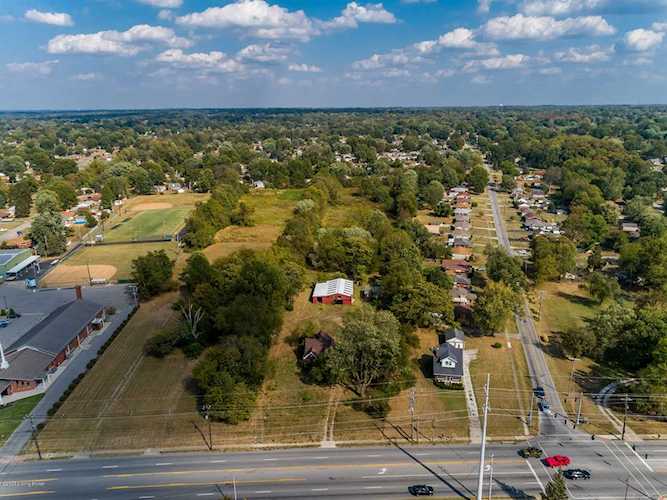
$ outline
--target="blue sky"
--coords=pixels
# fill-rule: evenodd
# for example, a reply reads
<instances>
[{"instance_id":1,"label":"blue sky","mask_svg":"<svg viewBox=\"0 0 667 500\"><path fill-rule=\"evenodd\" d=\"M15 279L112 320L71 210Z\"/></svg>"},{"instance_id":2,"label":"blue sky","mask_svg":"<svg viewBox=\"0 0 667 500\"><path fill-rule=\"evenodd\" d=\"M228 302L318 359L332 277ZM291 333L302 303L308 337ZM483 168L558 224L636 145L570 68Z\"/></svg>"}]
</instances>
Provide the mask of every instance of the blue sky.
<instances>
[{"instance_id":1,"label":"blue sky","mask_svg":"<svg viewBox=\"0 0 667 500\"><path fill-rule=\"evenodd\" d=\"M393 0L384 2L305 0L241 0L236 2L200 0L3 0L0 4L0 109L68 109L190 107L283 107L404 106L667 103L667 0Z\"/></svg>"}]
</instances>

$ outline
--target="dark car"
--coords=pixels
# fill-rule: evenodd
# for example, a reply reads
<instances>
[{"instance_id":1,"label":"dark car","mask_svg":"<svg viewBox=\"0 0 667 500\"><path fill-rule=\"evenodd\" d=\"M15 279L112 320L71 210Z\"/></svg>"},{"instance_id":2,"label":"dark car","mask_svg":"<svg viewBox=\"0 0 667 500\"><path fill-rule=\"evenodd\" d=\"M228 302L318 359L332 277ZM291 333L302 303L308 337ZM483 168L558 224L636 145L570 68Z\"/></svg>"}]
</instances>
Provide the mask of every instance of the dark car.
<instances>
[{"instance_id":1,"label":"dark car","mask_svg":"<svg viewBox=\"0 0 667 500\"><path fill-rule=\"evenodd\" d=\"M538 405L539 409L546 414L550 414L551 413L550 406L546 401L542 400Z\"/></svg>"},{"instance_id":2,"label":"dark car","mask_svg":"<svg viewBox=\"0 0 667 500\"><path fill-rule=\"evenodd\" d=\"M543 387L539 386L534 389L534 393L536 397L540 398L544 398L545 396L545 391Z\"/></svg>"},{"instance_id":3,"label":"dark car","mask_svg":"<svg viewBox=\"0 0 667 500\"><path fill-rule=\"evenodd\" d=\"M413 485L408 488L409 492L414 496L434 496L434 488L430 486L426 485Z\"/></svg>"},{"instance_id":4,"label":"dark car","mask_svg":"<svg viewBox=\"0 0 667 500\"><path fill-rule=\"evenodd\" d=\"M519 455L524 458L541 458L541 457L543 453L541 449L534 447L529 447L522 449L519 451Z\"/></svg>"},{"instance_id":5,"label":"dark car","mask_svg":"<svg viewBox=\"0 0 667 500\"><path fill-rule=\"evenodd\" d=\"M589 471L581 469L570 469L563 472L564 477L570 480L576 480L580 479L587 480L591 478L591 474Z\"/></svg>"}]
</instances>

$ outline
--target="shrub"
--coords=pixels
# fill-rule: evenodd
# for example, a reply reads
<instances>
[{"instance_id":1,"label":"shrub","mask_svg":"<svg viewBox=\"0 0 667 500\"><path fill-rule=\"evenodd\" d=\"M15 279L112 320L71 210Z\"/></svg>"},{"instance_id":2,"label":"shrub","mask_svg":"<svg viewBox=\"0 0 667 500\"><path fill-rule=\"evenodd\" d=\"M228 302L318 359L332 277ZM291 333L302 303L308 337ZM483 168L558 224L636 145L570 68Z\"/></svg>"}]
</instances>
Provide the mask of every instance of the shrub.
<instances>
[{"instance_id":1,"label":"shrub","mask_svg":"<svg viewBox=\"0 0 667 500\"><path fill-rule=\"evenodd\" d=\"M496 349L498 349L502 348L502 344L500 342L496 342L491 345L491 347L492 347Z\"/></svg>"}]
</instances>

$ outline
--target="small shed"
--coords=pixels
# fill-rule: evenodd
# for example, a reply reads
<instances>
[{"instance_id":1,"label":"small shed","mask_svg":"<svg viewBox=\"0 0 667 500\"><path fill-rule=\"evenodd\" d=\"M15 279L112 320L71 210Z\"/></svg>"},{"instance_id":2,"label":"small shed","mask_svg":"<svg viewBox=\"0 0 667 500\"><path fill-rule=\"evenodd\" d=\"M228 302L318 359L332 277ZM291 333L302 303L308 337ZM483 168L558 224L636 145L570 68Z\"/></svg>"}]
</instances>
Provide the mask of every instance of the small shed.
<instances>
[{"instance_id":1,"label":"small shed","mask_svg":"<svg viewBox=\"0 0 667 500\"><path fill-rule=\"evenodd\" d=\"M304 353L302 358L303 362L308 363L312 362L323 353L335 345L335 341L331 336L324 332L319 332L313 337L306 338L304 344Z\"/></svg>"},{"instance_id":2,"label":"small shed","mask_svg":"<svg viewBox=\"0 0 667 500\"><path fill-rule=\"evenodd\" d=\"M341 278L337 278L329 281L317 283L314 288L312 296L312 303L333 304L353 304L354 286L353 281Z\"/></svg>"}]
</instances>

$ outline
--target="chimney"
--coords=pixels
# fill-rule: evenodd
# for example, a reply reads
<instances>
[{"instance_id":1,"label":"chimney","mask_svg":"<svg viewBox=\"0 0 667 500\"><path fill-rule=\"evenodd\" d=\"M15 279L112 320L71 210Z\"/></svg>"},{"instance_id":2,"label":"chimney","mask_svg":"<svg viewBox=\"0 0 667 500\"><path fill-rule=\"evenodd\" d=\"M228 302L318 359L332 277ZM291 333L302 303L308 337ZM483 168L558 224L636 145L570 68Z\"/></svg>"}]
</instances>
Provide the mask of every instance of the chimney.
<instances>
[{"instance_id":1,"label":"chimney","mask_svg":"<svg viewBox=\"0 0 667 500\"><path fill-rule=\"evenodd\" d=\"M82 287L79 285L78 284L75 288L76 299L78 300L82 300Z\"/></svg>"}]
</instances>

